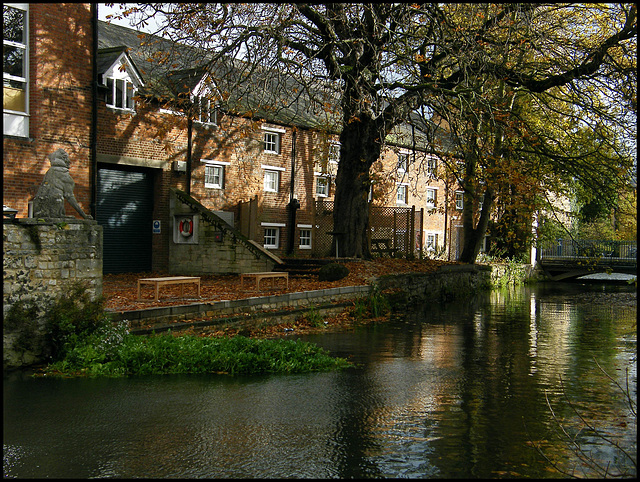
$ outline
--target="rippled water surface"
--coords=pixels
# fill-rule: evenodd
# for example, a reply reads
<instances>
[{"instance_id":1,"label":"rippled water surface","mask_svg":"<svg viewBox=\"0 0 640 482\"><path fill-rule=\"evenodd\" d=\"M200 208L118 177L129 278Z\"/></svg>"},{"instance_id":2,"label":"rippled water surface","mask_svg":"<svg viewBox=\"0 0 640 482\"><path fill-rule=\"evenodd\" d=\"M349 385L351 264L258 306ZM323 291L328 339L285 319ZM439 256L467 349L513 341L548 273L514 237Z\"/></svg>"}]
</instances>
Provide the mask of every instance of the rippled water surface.
<instances>
[{"instance_id":1,"label":"rippled water surface","mask_svg":"<svg viewBox=\"0 0 640 482\"><path fill-rule=\"evenodd\" d=\"M560 429L576 439L592 461L612 463L611 470L636 474L624 454L585 427L577 414L635 457L637 440L635 420L619 384L637 400L636 341L636 292L613 287L554 284L546 286L500 291L445 305L431 304L394 317L393 322L358 328L352 332L305 336L336 355L351 357L358 367L337 373L253 377L197 376L155 376L120 379L35 379L16 374L4 377L3 457L5 477L138 477L233 478L464 477L555 477L562 475L552 467L594 475L572 451Z\"/></svg>"}]
</instances>

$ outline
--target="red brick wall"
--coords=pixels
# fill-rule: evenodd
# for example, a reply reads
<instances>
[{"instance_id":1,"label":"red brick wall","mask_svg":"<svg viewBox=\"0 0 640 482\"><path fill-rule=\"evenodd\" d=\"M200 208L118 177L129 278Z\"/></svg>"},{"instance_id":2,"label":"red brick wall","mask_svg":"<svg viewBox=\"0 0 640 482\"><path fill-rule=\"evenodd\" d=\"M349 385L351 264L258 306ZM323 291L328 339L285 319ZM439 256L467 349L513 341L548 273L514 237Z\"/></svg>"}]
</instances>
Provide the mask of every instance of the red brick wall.
<instances>
[{"instance_id":1,"label":"red brick wall","mask_svg":"<svg viewBox=\"0 0 640 482\"><path fill-rule=\"evenodd\" d=\"M75 197L85 212L90 213L90 187L89 183L90 153L91 90L92 70L91 53L92 37L90 4L50 4L29 4L29 138L3 137L3 203L19 210L17 217L28 217L28 202L34 195L50 165L45 156L59 148L65 149L71 158L70 172L75 182ZM76 214L74 209L67 204L67 214Z\"/></svg>"}]
</instances>

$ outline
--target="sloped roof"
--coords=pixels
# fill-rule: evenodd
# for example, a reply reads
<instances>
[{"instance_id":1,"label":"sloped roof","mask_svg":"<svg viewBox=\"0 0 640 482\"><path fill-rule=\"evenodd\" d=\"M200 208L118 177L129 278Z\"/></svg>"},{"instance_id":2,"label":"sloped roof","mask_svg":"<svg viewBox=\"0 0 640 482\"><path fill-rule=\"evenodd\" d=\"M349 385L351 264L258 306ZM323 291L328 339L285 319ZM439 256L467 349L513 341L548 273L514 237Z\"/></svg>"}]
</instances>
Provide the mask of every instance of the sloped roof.
<instances>
[{"instance_id":1,"label":"sloped roof","mask_svg":"<svg viewBox=\"0 0 640 482\"><path fill-rule=\"evenodd\" d=\"M312 129L319 129L336 133L340 130L341 117L337 110L333 111L326 109L326 105L338 105L339 99L328 84L317 86L318 99L312 99L308 90L298 83L293 77L262 68L251 69L248 73L247 65L237 60L219 68L215 75L217 88L225 92L225 78L229 86L223 111L260 118L274 123ZM207 72L207 54L196 48L174 43L169 40L103 21L98 21L98 46L103 55L98 62L108 62L107 52L120 52L125 49L145 80L145 86L139 93L160 98L164 96L174 97L180 93L191 92ZM409 122L396 126L387 138L387 142L409 148L415 147L426 146L435 134L442 137L443 132L432 123L427 123L413 115ZM158 58L168 52L174 53L167 62L158 62ZM236 79L246 76L248 80L240 84Z\"/></svg>"},{"instance_id":2,"label":"sloped roof","mask_svg":"<svg viewBox=\"0 0 640 482\"><path fill-rule=\"evenodd\" d=\"M98 26L99 37L98 42L99 52L106 52L98 59L101 64L107 63L118 52L127 49L130 57L144 78L146 86L139 93L160 98L167 96L174 97L179 93L190 92L207 72L205 68L207 61L206 55L194 48L173 43L165 39L140 32L126 27L99 21ZM263 118L271 122L308 128L326 128L337 123L337 119L318 107L318 103L309 98L305 90L291 78L284 79L286 83L283 89L282 79L263 69L252 70L243 90L236 81L242 73L242 64L236 60L224 67L227 71L219 71L215 75L219 89L224 91L224 79L229 79L228 83L234 85L222 109L229 112L245 114L249 111L255 118ZM179 53L170 57L170 63L157 62L157 58L166 52Z\"/></svg>"},{"instance_id":3,"label":"sloped roof","mask_svg":"<svg viewBox=\"0 0 640 482\"><path fill-rule=\"evenodd\" d=\"M98 75L104 74L108 69L112 67L117 60L124 54L126 57L128 62L134 71L133 74L144 84L143 76L140 73L135 64L129 56L127 47L123 46L108 48L98 50L97 57L97 69Z\"/></svg>"}]
</instances>

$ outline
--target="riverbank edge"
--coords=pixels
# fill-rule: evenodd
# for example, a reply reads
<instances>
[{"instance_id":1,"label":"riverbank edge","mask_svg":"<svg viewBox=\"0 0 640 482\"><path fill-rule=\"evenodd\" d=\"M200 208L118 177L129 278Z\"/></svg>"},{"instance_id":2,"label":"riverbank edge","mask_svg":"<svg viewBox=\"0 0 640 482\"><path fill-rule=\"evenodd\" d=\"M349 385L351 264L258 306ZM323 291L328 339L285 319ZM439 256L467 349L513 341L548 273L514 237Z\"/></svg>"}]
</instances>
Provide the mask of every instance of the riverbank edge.
<instances>
[{"instance_id":1,"label":"riverbank edge","mask_svg":"<svg viewBox=\"0 0 640 482\"><path fill-rule=\"evenodd\" d=\"M383 292L393 306L416 304L427 300L450 301L477 292L491 289L504 271L503 267L491 265L447 265L431 273L409 273L386 275L371 279L368 285L353 286L231 300L124 311L109 311L114 322L128 321L132 334L147 335L153 333L185 331L203 333L229 328L242 329L290 323L311 311L322 316L335 315L353 306L358 300L365 299L375 292Z\"/></svg>"},{"instance_id":2,"label":"riverbank edge","mask_svg":"<svg viewBox=\"0 0 640 482\"><path fill-rule=\"evenodd\" d=\"M405 307L427 300L447 301L463 298L471 294L492 288L505 273L505 267L500 265L448 265L440 267L436 272L418 273L414 272L382 276L370 279L367 285L341 287L248 298L246 299L199 303L125 311L106 310L114 323L127 321L131 333L142 336L162 332L203 334L229 329L236 331L243 330L252 331L266 326L293 323L310 312L317 317L339 315L354 306L360 300L365 300L376 292L383 293L393 307ZM5 340L5 351L3 355L3 372L40 365L45 362L39 354L22 350L18 351ZM535 272L529 267L525 271L531 275Z\"/></svg>"}]
</instances>

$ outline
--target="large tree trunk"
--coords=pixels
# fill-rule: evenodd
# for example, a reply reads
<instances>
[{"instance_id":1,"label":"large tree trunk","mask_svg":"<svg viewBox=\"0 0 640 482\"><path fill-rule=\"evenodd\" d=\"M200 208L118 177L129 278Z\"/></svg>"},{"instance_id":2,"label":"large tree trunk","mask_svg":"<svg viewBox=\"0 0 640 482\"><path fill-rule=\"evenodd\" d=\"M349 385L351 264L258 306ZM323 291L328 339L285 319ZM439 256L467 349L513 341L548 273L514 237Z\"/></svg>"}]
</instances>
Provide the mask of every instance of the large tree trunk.
<instances>
[{"instance_id":1,"label":"large tree trunk","mask_svg":"<svg viewBox=\"0 0 640 482\"><path fill-rule=\"evenodd\" d=\"M459 261L470 264L474 264L481 248L483 239L486 233L490 217L494 194L492 189L486 189L481 214L476 227L473 226L473 208L471 202L467 203L466 197L463 212L463 249Z\"/></svg>"},{"instance_id":2,"label":"large tree trunk","mask_svg":"<svg viewBox=\"0 0 640 482\"><path fill-rule=\"evenodd\" d=\"M369 258L370 254L367 239L367 232L369 228L369 220L368 199L370 188L370 167L379 157L381 152L380 135L377 131L375 122L369 118L360 119L345 124L340 136L341 146L341 153L336 180L336 190L334 208L334 231L338 240L339 256Z\"/></svg>"}]
</instances>

